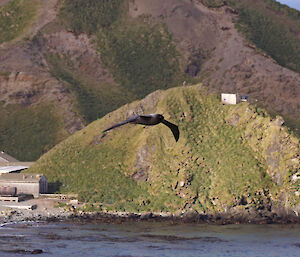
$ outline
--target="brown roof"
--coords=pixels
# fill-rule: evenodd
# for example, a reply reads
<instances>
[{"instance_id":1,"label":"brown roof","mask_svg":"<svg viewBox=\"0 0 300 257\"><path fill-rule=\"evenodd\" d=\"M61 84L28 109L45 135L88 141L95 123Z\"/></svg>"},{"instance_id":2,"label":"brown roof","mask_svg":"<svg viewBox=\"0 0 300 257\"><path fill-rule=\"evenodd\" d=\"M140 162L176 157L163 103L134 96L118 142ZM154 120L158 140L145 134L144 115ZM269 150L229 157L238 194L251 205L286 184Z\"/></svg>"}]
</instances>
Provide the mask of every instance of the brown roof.
<instances>
[{"instance_id":1,"label":"brown roof","mask_svg":"<svg viewBox=\"0 0 300 257\"><path fill-rule=\"evenodd\" d=\"M40 174L36 174L20 173L2 173L4 174L0 174L0 182L39 182L40 180L44 175Z\"/></svg>"},{"instance_id":2,"label":"brown roof","mask_svg":"<svg viewBox=\"0 0 300 257\"><path fill-rule=\"evenodd\" d=\"M33 162L1 162L1 159L0 162L0 167L9 166L27 166L29 167L35 163Z\"/></svg>"},{"instance_id":3,"label":"brown roof","mask_svg":"<svg viewBox=\"0 0 300 257\"><path fill-rule=\"evenodd\" d=\"M0 151L0 163L3 162L5 163L10 162L18 162L18 160L9 155L2 151Z\"/></svg>"}]
</instances>

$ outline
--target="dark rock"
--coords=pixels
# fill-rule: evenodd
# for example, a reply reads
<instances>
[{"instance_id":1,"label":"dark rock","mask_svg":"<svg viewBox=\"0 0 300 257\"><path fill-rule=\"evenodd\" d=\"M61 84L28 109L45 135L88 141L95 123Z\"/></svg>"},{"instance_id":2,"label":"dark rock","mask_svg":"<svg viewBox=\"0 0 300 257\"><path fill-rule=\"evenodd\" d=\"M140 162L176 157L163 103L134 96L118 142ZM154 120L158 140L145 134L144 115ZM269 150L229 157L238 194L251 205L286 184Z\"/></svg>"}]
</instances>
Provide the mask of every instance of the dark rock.
<instances>
[{"instance_id":1,"label":"dark rock","mask_svg":"<svg viewBox=\"0 0 300 257\"><path fill-rule=\"evenodd\" d=\"M11 250L6 250L5 252L9 253L22 254L39 254L44 253L43 250L39 249L30 250L22 249L13 249Z\"/></svg>"},{"instance_id":2,"label":"dark rock","mask_svg":"<svg viewBox=\"0 0 300 257\"><path fill-rule=\"evenodd\" d=\"M143 220L147 220L153 218L153 213L143 213L145 214L141 214L140 219Z\"/></svg>"},{"instance_id":3,"label":"dark rock","mask_svg":"<svg viewBox=\"0 0 300 257\"><path fill-rule=\"evenodd\" d=\"M190 209L188 210L184 213L182 217L184 222L194 222L198 220L199 220L199 213L195 210Z\"/></svg>"},{"instance_id":4,"label":"dark rock","mask_svg":"<svg viewBox=\"0 0 300 257\"><path fill-rule=\"evenodd\" d=\"M36 249L32 251L31 250L31 254L42 254L43 252L44 251L40 249Z\"/></svg>"},{"instance_id":5,"label":"dark rock","mask_svg":"<svg viewBox=\"0 0 300 257\"><path fill-rule=\"evenodd\" d=\"M226 30L230 30L230 28L228 27L223 26L222 25L221 30L226 31Z\"/></svg>"},{"instance_id":6,"label":"dark rock","mask_svg":"<svg viewBox=\"0 0 300 257\"><path fill-rule=\"evenodd\" d=\"M186 67L185 72L186 73L191 76L193 77L197 76L198 72L199 74L200 69L199 65L198 65L194 63L190 64Z\"/></svg>"},{"instance_id":7,"label":"dark rock","mask_svg":"<svg viewBox=\"0 0 300 257\"><path fill-rule=\"evenodd\" d=\"M243 196L242 196L239 204L242 205L247 205L248 203L247 198Z\"/></svg>"},{"instance_id":8,"label":"dark rock","mask_svg":"<svg viewBox=\"0 0 300 257\"><path fill-rule=\"evenodd\" d=\"M229 7L227 7L225 11L227 13L233 14L237 15L238 13L238 11Z\"/></svg>"}]
</instances>

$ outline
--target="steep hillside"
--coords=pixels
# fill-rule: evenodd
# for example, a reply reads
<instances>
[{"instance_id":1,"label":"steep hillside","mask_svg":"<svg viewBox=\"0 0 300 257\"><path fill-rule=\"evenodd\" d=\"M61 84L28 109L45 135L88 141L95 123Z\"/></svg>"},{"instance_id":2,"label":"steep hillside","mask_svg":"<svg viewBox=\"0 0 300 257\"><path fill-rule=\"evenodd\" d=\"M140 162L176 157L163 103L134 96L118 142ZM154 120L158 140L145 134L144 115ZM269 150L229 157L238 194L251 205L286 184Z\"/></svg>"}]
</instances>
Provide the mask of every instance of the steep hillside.
<instances>
[{"instance_id":1,"label":"steep hillside","mask_svg":"<svg viewBox=\"0 0 300 257\"><path fill-rule=\"evenodd\" d=\"M158 89L164 89L183 84L191 84L201 81L212 92L242 92L250 95L250 100L258 106L264 106L273 116L282 115L286 123L297 132L300 125L299 107L298 99L300 95L299 54L299 12L277 4L272 0L241 1L197 0L170 0L160 1L136 0L132 1L126 0L97 1L91 0L21 0L1 0L0 5L0 111L6 114L0 117L0 148L21 160L34 160L63 139L93 121L116 109L124 104L143 97ZM29 138L49 138L34 140L26 139L20 134L25 129ZM51 129L43 117L47 116L57 122L51 122ZM15 129L17 123L19 130ZM36 117L30 120L30 116Z\"/></svg>"},{"instance_id":2,"label":"steep hillside","mask_svg":"<svg viewBox=\"0 0 300 257\"><path fill-rule=\"evenodd\" d=\"M62 117L63 124L58 127L54 125L50 131L48 145L42 140L39 149L47 150L61 139L55 131L60 130L60 135L67 135L98 118L126 103L141 97L159 88L167 88L175 85L183 81L184 73L180 72L178 55L169 33L161 27L142 22L138 18L125 32L121 20L126 10L124 5L126 1L118 7L122 14L116 16L118 23L114 29L107 30L107 26L112 24L101 21L102 17L95 11L104 8L103 16L107 11L109 19L116 9L110 9L110 2L76 1L81 5L80 12L74 10L75 1L58 1L52 0L48 10L50 15L41 14L35 19L39 20L42 16L51 18L42 28L35 30L22 42L3 44L0 56L1 86L1 98L3 111L7 112L11 105L20 103L25 111L33 105L39 106L45 99L55 106L61 106L56 109L57 115ZM2 134L0 144L2 149L22 160L33 160L38 158L44 151L37 153L34 145L24 141L17 131L13 130L8 133L8 127L4 126L1 130ZM13 120L15 116L21 116L16 109L14 113L10 113L1 124L12 124L7 119ZM117 38L119 46L112 48L104 42L107 40L116 41ZM26 148L18 149L18 144L8 145L12 137ZM91 19L90 21L82 20L77 21L80 14ZM90 35L96 33L95 28L102 28L96 38ZM29 79L25 83L17 79L24 76ZM47 126L41 119L38 123L40 127ZM53 110L49 109L44 109L49 116ZM60 15L56 18L52 16L53 11ZM86 24L94 24L95 27L87 28ZM95 8L89 9L89 4L95 4ZM101 57L98 53L100 47ZM23 123L19 123L20 129ZM19 77L18 73L24 75ZM91 15L91 10L95 15ZM142 33L146 37L141 37Z\"/></svg>"},{"instance_id":3,"label":"steep hillside","mask_svg":"<svg viewBox=\"0 0 300 257\"><path fill-rule=\"evenodd\" d=\"M84 123L83 119L77 114L74 106L76 101L65 85L52 76L49 72L48 65L41 51L41 47L32 39L40 29L56 17L55 5L57 4L57 0L46 1L31 0L23 1L1 1L0 6L0 22L3 26L1 39L6 39L0 48L0 108L1 112L0 123L0 148L20 160L35 160L43 153L49 150L56 144L71 134L83 127ZM15 30L4 29L8 27L19 28Z\"/></svg>"},{"instance_id":4,"label":"steep hillside","mask_svg":"<svg viewBox=\"0 0 300 257\"><path fill-rule=\"evenodd\" d=\"M281 5L272 0L238 1L199 0L195 1L174 0L158 1L137 0L129 6L129 14L133 17L138 17L146 13L155 21L165 23L172 35L180 52L183 56L184 69L189 75L199 79L214 92L242 92L250 95L251 101L265 107L271 113L283 115L287 123L292 127L299 128L300 112L297 100L300 94L299 59L300 61L299 36L300 12ZM282 67L278 63L294 69L297 73Z\"/></svg>"},{"instance_id":5,"label":"steep hillside","mask_svg":"<svg viewBox=\"0 0 300 257\"><path fill-rule=\"evenodd\" d=\"M273 119L264 111L245 103L234 106L223 106L217 96L208 94L204 86L197 85L154 92L141 101L126 105L89 125L55 147L37 161L28 171L35 173L44 173L53 187L64 193L77 193L80 200L93 203L96 210L156 211L175 212L179 210L193 209L201 213L234 212L256 213L262 210L271 213L275 213L299 211L299 176L300 160L299 139L292 135L287 128L282 126L282 118ZM169 129L163 125L148 127L137 125L127 125L103 134L102 130L125 119L133 113L157 113L163 113L166 119L179 125L180 131L180 140L176 143Z\"/></svg>"}]
</instances>

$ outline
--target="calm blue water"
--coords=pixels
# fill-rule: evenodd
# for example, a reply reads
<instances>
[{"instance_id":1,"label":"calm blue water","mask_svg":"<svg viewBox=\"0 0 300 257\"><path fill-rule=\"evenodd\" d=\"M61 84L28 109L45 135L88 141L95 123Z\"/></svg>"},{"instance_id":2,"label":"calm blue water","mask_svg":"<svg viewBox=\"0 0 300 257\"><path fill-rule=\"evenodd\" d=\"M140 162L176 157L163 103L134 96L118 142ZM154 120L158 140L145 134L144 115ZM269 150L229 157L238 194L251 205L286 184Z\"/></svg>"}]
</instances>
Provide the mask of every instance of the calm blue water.
<instances>
[{"instance_id":1,"label":"calm blue water","mask_svg":"<svg viewBox=\"0 0 300 257\"><path fill-rule=\"evenodd\" d=\"M0 257L23 256L36 249L44 250L39 256L112 256L208 256L212 257L217 256L266 256L300 256L300 225L213 225L191 224L173 225L169 223L144 223L102 224L44 223L23 223L7 225L0 228Z\"/></svg>"}]
</instances>

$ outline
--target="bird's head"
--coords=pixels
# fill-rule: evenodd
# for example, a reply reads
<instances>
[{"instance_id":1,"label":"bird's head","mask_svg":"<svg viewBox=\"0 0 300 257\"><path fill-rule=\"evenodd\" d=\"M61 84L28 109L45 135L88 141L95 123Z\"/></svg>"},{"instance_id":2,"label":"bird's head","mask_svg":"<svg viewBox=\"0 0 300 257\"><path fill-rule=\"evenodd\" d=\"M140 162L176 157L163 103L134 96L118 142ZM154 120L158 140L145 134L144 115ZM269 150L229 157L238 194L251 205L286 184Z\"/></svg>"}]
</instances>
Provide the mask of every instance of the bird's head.
<instances>
[{"instance_id":1,"label":"bird's head","mask_svg":"<svg viewBox=\"0 0 300 257\"><path fill-rule=\"evenodd\" d=\"M164 116L162 114L158 114L158 117L159 121L163 121L164 120Z\"/></svg>"}]
</instances>

